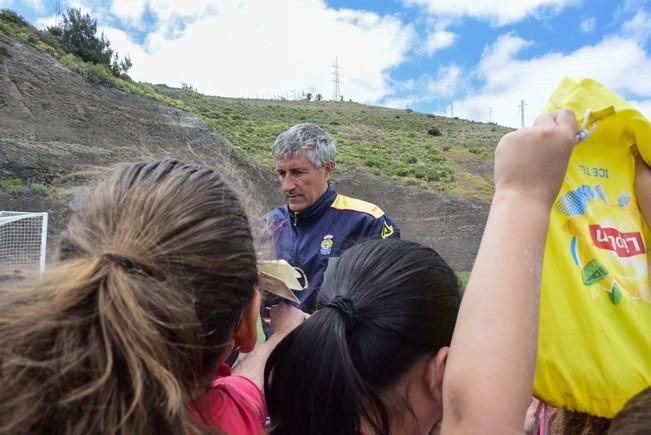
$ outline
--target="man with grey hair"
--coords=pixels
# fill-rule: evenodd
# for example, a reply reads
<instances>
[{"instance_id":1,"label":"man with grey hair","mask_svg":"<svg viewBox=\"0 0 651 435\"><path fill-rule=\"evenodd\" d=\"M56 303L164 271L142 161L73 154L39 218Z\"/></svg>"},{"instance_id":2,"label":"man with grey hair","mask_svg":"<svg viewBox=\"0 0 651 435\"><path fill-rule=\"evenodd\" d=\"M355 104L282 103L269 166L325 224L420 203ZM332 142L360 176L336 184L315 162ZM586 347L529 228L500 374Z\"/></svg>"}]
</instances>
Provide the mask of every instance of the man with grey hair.
<instances>
[{"instance_id":1,"label":"man with grey hair","mask_svg":"<svg viewBox=\"0 0 651 435\"><path fill-rule=\"evenodd\" d=\"M272 154L282 191L288 199L286 204L269 212L264 219L276 248L278 257L287 261L302 275L304 290L296 292L302 310L311 313L316 309L317 296L329 259L339 256L343 249L350 247L354 242L361 239L399 237L398 227L386 213L374 204L339 194L329 182L335 169L336 144L334 140L316 124L302 123L293 126L278 136L272 148Z\"/></svg>"}]
</instances>

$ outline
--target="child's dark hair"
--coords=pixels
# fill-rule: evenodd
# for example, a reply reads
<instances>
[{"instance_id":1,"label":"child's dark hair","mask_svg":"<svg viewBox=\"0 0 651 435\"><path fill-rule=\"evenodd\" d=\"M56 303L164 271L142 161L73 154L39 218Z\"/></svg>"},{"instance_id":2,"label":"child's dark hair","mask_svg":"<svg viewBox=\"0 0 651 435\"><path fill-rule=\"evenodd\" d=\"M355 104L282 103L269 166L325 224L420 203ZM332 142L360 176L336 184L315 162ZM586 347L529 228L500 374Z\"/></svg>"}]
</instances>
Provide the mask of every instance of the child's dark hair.
<instances>
[{"instance_id":1,"label":"child's dark hair","mask_svg":"<svg viewBox=\"0 0 651 435\"><path fill-rule=\"evenodd\" d=\"M271 435L307 434L318 435L357 434L363 421L379 434L388 434L390 426L390 408L382 396L385 390L395 385L421 357L435 353L442 347L449 346L461 299L457 277L443 259L433 250L413 242L398 240L376 240L363 242L347 250L327 274L320 295L320 309L285 338L272 353L265 368L265 391L272 423Z\"/></svg>"},{"instance_id":2,"label":"child's dark hair","mask_svg":"<svg viewBox=\"0 0 651 435\"><path fill-rule=\"evenodd\" d=\"M607 435L641 435L648 434L651 427L651 387L648 387L628 401L624 407L613 419Z\"/></svg>"}]
</instances>

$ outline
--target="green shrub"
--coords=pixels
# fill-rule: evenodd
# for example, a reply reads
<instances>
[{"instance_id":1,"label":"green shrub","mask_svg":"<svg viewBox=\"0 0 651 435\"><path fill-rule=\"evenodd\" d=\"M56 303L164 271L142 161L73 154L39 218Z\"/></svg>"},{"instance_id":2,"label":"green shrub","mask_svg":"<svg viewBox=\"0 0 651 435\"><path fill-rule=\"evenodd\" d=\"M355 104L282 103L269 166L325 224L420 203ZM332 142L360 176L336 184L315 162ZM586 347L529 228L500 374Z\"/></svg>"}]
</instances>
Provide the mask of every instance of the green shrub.
<instances>
[{"instance_id":1,"label":"green shrub","mask_svg":"<svg viewBox=\"0 0 651 435\"><path fill-rule=\"evenodd\" d=\"M81 61L75 56L71 54L66 54L59 59L60 63L69 69L73 71L81 73Z\"/></svg>"},{"instance_id":2,"label":"green shrub","mask_svg":"<svg viewBox=\"0 0 651 435\"><path fill-rule=\"evenodd\" d=\"M37 183L33 183L29 185L29 189L31 192L39 194L45 196L53 196L57 194L59 190L57 187L50 185Z\"/></svg>"},{"instance_id":3,"label":"green shrub","mask_svg":"<svg viewBox=\"0 0 651 435\"><path fill-rule=\"evenodd\" d=\"M402 160L406 162L408 164L415 164L418 162L418 158L414 155L408 154L409 155L404 155Z\"/></svg>"},{"instance_id":4,"label":"green shrub","mask_svg":"<svg viewBox=\"0 0 651 435\"><path fill-rule=\"evenodd\" d=\"M379 168L383 166L382 162L378 159L374 157L368 157L364 159L365 164L369 167L372 168Z\"/></svg>"},{"instance_id":5,"label":"green shrub","mask_svg":"<svg viewBox=\"0 0 651 435\"><path fill-rule=\"evenodd\" d=\"M427 156L427 158L430 162L437 163L444 162L447 160L445 156L437 149L432 148Z\"/></svg>"},{"instance_id":6,"label":"green shrub","mask_svg":"<svg viewBox=\"0 0 651 435\"><path fill-rule=\"evenodd\" d=\"M480 147L473 147L469 149L469 152L474 154L486 157L490 155L490 151L486 148Z\"/></svg>"},{"instance_id":7,"label":"green shrub","mask_svg":"<svg viewBox=\"0 0 651 435\"><path fill-rule=\"evenodd\" d=\"M115 80L111 72L106 66L98 64L86 63L82 69L82 75L91 83L111 86L115 84Z\"/></svg>"},{"instance_id":8,"label":"green shrub","mask_svg":"<svg viewBox=\"0 0 651 435\"><path fill-rule=\"evenodd\" d=\"M411 173L411 169L410 167L403 164L399 164L391 168L391 175L399 177L403 177L407 176Z\"/></svg>"},{"instance_id":9,"label":"green shrub","mask_svg":"<svg viewBox=\"0 0 651 435\"><path fill-rule=\"evenodd\" d=\"M23 27L28 27L29 25L27 21L21 16L12 10L8 9L0 9L0 21L8 22Z\"/></svg>"},{"instance_id":10,"label":"green shrub","mask_svg":"<svg viewBox=\"0 0 651 435\"><path fill-rule=\"evenodd\" d=\"M432 136L442 136L442 133L438 127L434 126L427 130L427 133Z\"/></svg>"},{"instance_id":11,"label":"green shrub","mask_svg":"<svg viewBox=\"0 0 651 435\"><path fill-rule=\"evenodd\" d=\"M0 180L0 188L14 194L20 194L24 187L23 181L19 178L11 178L7 179Z\"/></svg>"}]
</instances>

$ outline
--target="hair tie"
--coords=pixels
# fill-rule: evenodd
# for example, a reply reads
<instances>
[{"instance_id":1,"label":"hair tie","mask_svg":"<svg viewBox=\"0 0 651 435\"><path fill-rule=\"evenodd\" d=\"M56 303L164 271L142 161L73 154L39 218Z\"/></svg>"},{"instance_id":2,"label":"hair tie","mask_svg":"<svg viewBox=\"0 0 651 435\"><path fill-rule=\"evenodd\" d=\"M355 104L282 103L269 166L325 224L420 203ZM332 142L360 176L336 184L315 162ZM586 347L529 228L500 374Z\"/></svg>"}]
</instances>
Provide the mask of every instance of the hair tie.
<instances>
[{"instance_id":1,"label":"hair tie","mask_svg":"<svg viewBox=\"0 0 651 435\"><path fill-rule=\"evenodd\" d=\"M124 255L107 252L102 254L100 257L120 267L127 273L136 273L153 277L162 280L166 277L164 274L158 267L140 262Z\"/></svg>"},{"instance_id":2,"label":"hair tie","mask_svg":"<svg viewBox=\"0 0 651 435\"><path fill-rule=\"evenodd\" d=\"M336 310L343 317L345 324L346 331L350 334L355 330L359 323L356 310L353 301L349 298L345 296L338 295L325 306L327 308L332 308Z\"/></svg>"}]
</instances>

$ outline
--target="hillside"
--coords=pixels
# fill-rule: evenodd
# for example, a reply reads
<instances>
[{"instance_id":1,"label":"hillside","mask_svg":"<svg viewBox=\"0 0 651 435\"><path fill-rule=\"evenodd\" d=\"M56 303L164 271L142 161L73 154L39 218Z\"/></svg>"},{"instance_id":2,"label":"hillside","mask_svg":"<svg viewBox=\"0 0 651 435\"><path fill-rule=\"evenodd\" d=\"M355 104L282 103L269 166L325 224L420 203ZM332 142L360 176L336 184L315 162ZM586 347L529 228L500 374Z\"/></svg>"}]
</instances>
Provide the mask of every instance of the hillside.
<instances>
[{"instance_id":1,"label":"hillside","mask_svg":"<svg viewBox=\"0 0 651 435\"><path fill-rule=\"evenodd\" d=\"M338 139L337 188L341 192L378 203L395 218L402 230L403 237L433 246L459 271L470 270L486 216L492 188L492 155L495 143L507 129L493 125L347 102L322 102L234 99L205 96L191 90L175 89L160 85L138 84L125 79L112 79L100 86L85 70L88 66L47 46L34 28L10 26L0 22L0 209L51 211L51 242L67 218L70 195L80 180L63 176L91 165L105 165L140 158L174 157L228 169L230 180L251 198L250 209L254 218L264 210L283 203L273 179L269 149L277 134L296 122L312 121L320 124ZM434 126L441 132L440 137L428 133Z\"/></svg>"},{"instance_id":2,"label":"hillside","mask_svg":"<svg viewBox=\"0 0 651 435\"><path fill-rule=\"evenodd\" d=\"M67 69L50 56L0 33L0 210L51 211L50 234L55 237L67 219L70 194L76 190L80 178L66 176L96 166L105 167L116 163L138 159L176 158L210 165L228 173L232 182L258 205L253 211L258 214L283 199L271 185L274 178L269 172L250 163L237 154L226 141L207 127L196 115L163 105L131 93L90 83L78 74Z\"/></svg>"},{"instance_id":3,"label":"hillside","mask_svg":"<svg viewBox=\"0 0 651 435\"><path fill-rule=\"evenodd\" d=\"M339 171L341 175L352 175L363 170L401 184L414 185L427 190L458 195L465 198L489 201L492 195L492 165L494 145L509 129L491 124L481 123L402 110L384 108L349 102L258 100L250 99L234 99L206 96L190 90L173 89L162 85L146 86L154 92L183 103L186 108L202 117L206 124L227 139L247 157L269 168L273 168L269 148L277 135L291 125L301 122L316 122L337 138ZM441 134L436 136L428 133L433 127Z\"/></svg>"}]
</instances>

